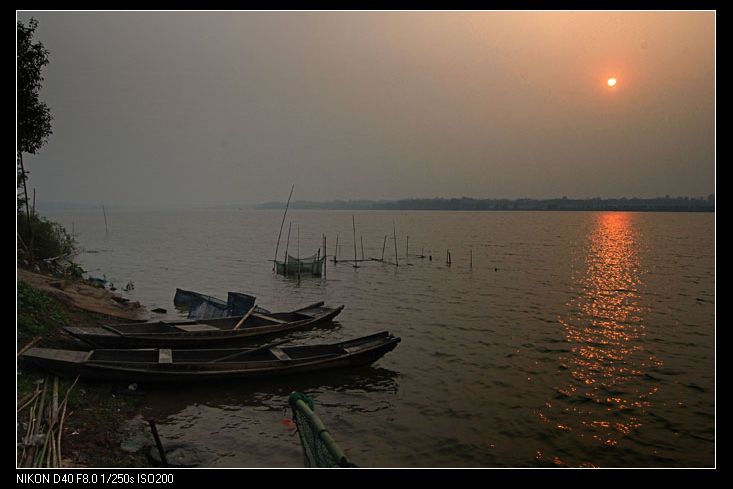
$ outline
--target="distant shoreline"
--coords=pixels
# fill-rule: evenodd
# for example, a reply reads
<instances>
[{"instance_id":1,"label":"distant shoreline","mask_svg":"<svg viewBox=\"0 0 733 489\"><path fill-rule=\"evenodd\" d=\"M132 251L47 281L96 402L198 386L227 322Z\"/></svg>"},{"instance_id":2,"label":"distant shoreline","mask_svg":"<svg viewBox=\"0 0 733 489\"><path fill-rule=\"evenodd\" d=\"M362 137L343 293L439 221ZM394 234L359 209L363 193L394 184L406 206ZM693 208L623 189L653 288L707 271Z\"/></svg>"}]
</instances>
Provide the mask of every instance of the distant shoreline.
<instances>
[{"instance_id":1,"label":"distant shoreline","mask_svg":"<svg viewBox=\"0 0 733 489\"><path fill-rule=\"evenodd\" d=\"M592 199L570 199L566 198L550 199L475 199L471 198L435 199L406 199L387 201L357 200L345 201L341 200L325 202L295 201L290 203L290 209L347 210L417 210L438 211L442 210L455 211L624 211L647 212L715 212L715 198L711 195L707 198L671 197L644 199L637 198L607 199L596 198ZM270 202L256 205L254 209L285 209L285 202Z\"/></svg>"},{"instance_id":2,"label":"distant shoreline","mask_svg":"<svg viewBox=\"0 0 733 489\"><path fill-rule=\"evenodd\" d=\"M628 198L610 199L573 199L567 198L545 199L494 199L452 198L401 199L397 200L339 200L320 202L298 200L291 202L289 208L296 210L394 211L618 211L641 212L715 212L715 199L713 195L706 198L694 197ZM107 205L107 210L138 210L142 211L177 210L284 210L286 202L268 202L260 204L238 204L158 205L141 206ZM41 203L36 207L43 212L78 210L101 212L101 204L54 202L56 203Z\"/></svg>"}]
</instances>

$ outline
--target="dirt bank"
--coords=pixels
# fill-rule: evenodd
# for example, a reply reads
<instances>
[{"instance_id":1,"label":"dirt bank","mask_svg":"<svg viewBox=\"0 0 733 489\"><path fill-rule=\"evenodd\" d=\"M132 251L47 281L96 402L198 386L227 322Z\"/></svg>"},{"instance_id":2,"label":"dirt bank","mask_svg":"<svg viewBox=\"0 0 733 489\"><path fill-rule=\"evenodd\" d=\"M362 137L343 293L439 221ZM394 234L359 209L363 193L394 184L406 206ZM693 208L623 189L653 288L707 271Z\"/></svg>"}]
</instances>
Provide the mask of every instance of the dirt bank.
<instances>
[{"instance_id":1,"label":"dirt bank","mask_svg":"<svg viewBox=\"0 0 733 489\"><path fill-rule=\"evenodd\" d=\"M33 286L46 292L66 305L84 310L117 318L132 320L147 320L150 316L147 310L136 301L130 301L103 288L93 286L80 280L61 279L38 274L22 269L17 269L18 280Z\"/></svg>"}]
</instances>

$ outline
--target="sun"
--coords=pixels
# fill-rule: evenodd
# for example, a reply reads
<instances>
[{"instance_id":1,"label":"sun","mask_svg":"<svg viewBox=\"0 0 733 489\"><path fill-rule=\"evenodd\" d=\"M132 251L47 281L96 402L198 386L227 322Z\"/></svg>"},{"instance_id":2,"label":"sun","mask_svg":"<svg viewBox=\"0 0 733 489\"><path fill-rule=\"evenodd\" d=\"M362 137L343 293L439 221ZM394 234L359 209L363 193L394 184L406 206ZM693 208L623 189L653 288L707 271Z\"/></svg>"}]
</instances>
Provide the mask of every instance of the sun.
<instances>
[{"instance_id":1,"label":"sun","mask_svg":"<svg viewBox=\"0 0 733 489\"><path fill-rule=\"evenodd\" d=\"M617 82L617 79L613 77L607 80L607 84L609 87L613 87L616 86Z\"/></svg>"}]
</instances>

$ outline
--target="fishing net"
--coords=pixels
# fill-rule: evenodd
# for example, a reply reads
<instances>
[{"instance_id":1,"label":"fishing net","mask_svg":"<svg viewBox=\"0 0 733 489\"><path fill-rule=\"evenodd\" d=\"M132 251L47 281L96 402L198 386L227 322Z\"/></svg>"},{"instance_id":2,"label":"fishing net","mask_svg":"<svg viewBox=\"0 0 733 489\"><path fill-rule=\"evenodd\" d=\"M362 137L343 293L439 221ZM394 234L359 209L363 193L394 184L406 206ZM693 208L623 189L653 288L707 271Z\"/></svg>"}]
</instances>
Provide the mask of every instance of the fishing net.
<instances>
[{"instance_id":1,"label":"fishing net","mask_svg":"<svg viewBox=\"0 0 733 489\"><path fill-rule=\"evenodd\" d=\"M323 265L325 261L325 257L317 258L317 255L313 255L309 257L298 259L288 254L287 262L276 261L277 271L278 274L291 275L304 274L309 273L315 276L321 276Z\"/></svg>"},{"instance_id":2,"label":"fishing net","mask_svg":"<svg viewBox=\"0 0 733 489\"><path fill-rule=\"evenodd\" d=\"M314 403L309 397L302 393L294 392L290 395L289 402L293 412L293 418L296 424L304 456L304 467L357 467L343 453L338 447L321 420L314 412Z\"/></svg>"}]
</instances>

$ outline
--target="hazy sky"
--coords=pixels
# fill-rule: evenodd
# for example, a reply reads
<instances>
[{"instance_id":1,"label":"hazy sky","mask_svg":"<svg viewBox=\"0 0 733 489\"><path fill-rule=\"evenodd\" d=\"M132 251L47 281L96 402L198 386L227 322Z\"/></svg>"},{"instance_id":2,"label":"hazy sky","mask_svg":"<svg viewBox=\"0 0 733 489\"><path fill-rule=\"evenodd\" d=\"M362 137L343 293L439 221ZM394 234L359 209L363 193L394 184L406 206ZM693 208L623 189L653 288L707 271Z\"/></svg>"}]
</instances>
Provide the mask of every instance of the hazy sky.
<instances>
[{"instance_id":1,"label":"hazy sky","mask_svg":"<svg viewBox=\"0 0 733 489\"><path fill-rule=\"evenodd\" d=\"M714 192L715 68L715 16L713 12L548 12L402 12L166 12L150 13L20 12L19 20L39 19L36 37L51 52L41 95L53 113L53 134L39 154L26 156L31 186L37 189L39 202L80 202L114 205L208 205L285 200L293 182L296 200L423 197L601 197L678 195L701 196ZM606 82L613 75L619 82L611 89Z\"/></svg>"}]
</instances>

